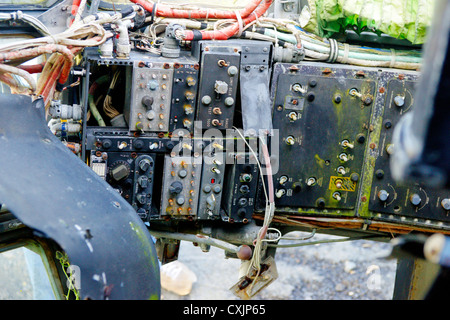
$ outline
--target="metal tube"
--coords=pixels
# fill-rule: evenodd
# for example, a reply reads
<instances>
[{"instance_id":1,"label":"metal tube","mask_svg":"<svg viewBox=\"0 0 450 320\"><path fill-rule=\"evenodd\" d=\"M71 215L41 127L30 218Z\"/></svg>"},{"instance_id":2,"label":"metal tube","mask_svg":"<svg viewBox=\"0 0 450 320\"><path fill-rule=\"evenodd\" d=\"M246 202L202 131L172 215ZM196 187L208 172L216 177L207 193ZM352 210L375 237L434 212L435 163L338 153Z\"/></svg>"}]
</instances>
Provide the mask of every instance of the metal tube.
<instances>
[{"instance_id":1,"label":"metal tube","mask_svg":"<svg viewBox=\"0 0 450 320\"><path fill-rule=\"evenodd\" d=\"M231 244L227 242L216 239L205 235L201 235L197 234L197 235L182 233L174 233L158 231L154 230L150 230L150 232L154 237L159 238L167 238L186 241L207 245L210 245L224 250L231 253L235 254L239 252L240 247Z\"/></svg>"}]
</instances>

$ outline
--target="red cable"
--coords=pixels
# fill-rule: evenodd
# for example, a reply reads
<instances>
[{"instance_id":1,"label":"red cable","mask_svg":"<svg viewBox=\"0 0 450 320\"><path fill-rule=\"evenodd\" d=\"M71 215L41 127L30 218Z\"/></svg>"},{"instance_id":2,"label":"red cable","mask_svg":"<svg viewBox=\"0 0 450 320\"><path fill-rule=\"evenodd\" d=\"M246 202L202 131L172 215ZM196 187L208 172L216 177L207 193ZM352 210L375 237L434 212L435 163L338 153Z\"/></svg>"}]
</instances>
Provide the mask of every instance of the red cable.
<instances>
[{"instance_id":1,"label":"red cable","mask_svg":"<svg viewBox=\"0 0 450 320\"><path fill-rule=\"evenodd\" d=\"M41 73L44 67L45 63L44 61L44 63L32 65L22 65L16 66L19 68L26 71L31 74L37 73Z\"/></svg>"},{"instance_id":2,"label":"red cable","mask_svg":"<svg viewBox=\"0 0 450 320\"><path fill-rule=\"evenodd\" d=\"M215 19L236 19L237 17L235 11L222 10L214 9L209 9L199 8L198 10L180 9L174 9L167 5L163 4L157 4L156 9L155 16L160 16L170 18L204 19L206 18ZM245 18L249 16L258 6L263 0L252 0L245 8L238 11L241 18ZM152 13L155 3L151 1L141 0L129 0L132 2L141 5L148 12Z\"/></svg>"},{"instance_id":3,"label":"red cable","mask_svg":"<svg viewBox=\"0 0 450 320\"><path fill-rule=\"evenodd\" d=\"M71 10L71 14L73 17L77 13L79 6L81 2L81 0L73 0Z\"/></svg>"},{"instance_id":4,"label":"red cable","mask_svg":"<svg viewBox=\"0 0 450 320\"><path fill-rule=\"evenodd\" d=\"M71 9L71 13L72 17L71 17L69 25L71 26L79 9L79 8L81 1L82 0L73 0Z\"/></svg>"},{"instance_id":5,"label":"red cable","mask_svg":"<svg viewBox=\"0 0 450 320\"><path fill-rule=\"evenodd\" d=\"M63 59L60 55L53 65L57 67L53 67L49 76L46 80L46 84L42 90L41 95L45 97L45 98L49 97L51 91L55 86L57 80L60 75L63 62Z\"/></svg>"},{"instance_id":6,"label":"red cable","mask_svg":"<svg viewBox=\"0 0 450 320\"><path fill-rule=\"evenodd\" d=\"M196 35L195 40L226 40L236 34L239 30L239 22L237 22L225 28L220 30L210 31L198 31L195 33L200 34L201 38ZM264 0L264 2L249 16L243 19L243 26L244 26L255 20L263 15L267 11L271 4L272 4L273 0ZM184 32L185 36L185 40L188 41L194 40L194 35L194 31L190 30L185 30Z\"/></svg>"}]
</instances>

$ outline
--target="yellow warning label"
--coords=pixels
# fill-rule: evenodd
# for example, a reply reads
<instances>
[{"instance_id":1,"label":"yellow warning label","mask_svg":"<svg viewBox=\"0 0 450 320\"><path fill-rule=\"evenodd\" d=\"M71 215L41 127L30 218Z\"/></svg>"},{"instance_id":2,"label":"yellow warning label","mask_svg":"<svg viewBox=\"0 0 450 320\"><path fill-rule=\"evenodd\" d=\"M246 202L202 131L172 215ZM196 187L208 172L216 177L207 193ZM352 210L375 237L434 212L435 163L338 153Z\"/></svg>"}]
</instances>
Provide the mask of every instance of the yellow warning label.
<instances>
[{"instance_id":1,"label":"yellow warning label","mask_svg":"<svg viewBox=\"0 0 450 320\"><path fill-rule=\"evenodd\" d=\"M353 192L356 190L356 182L352 181L349 177L344 177L330 176L329 190L337 190Z\"/></svg>"}]
</instances>

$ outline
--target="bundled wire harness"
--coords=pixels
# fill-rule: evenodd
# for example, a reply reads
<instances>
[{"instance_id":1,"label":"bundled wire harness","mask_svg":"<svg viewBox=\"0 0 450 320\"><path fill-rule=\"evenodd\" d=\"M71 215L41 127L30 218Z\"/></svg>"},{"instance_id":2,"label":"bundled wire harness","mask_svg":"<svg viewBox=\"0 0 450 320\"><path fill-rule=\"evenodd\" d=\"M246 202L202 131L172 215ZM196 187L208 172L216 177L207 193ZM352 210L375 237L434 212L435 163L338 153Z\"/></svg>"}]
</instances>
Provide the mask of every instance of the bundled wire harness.
<instances>
[{"instance_id":1,"label":"bundled wire harness","mask_svg":"<svg viewBox=\"0 0 450 320\"><path fill-rule=\"evenodd\" d=\"M152 38L152 42L156 47L159 39L156 32L171 23L176 23L184 26L185 30L178 29L175 34L178 39L184 41L213 40L226 40L232 38L243 38L270 41L276 46L291 48L303 48L307 60L357 65L361 66L394 68L415 70L419 69L421 61L421 52L416 50L404 50L384 49L340 43L332 38L322 38L302 28L298 22L292 20L267 18L267 13L274 0L249 1L247 6L240 10L225 10L213 9L190 6L179 6L144 0L131 0L131 2L141 5L147 12L147 21L152 23L149 33Z\"/></svg>"},{"instance_id":2,"label":"bundled wire harness","mask_svg":"<svg viewBox=\"0 0 450 320\"><path fill-rule=\"evenodd\" d=\"M413 50L399 50L374 48L340 43L332 38L326 39L304 30L297 21L268 18L267 13L274 0L250 0L243 9L217 9L210 5L206 7L163 3L145 0L130 0L130 5L120 12L109 13L103 12L93 15L83 15L87 1L74 1L72 8L72 24L66 31L55 35L50 34L45 25L35 18L18 11L10 14L2 13L0 19L4 21L20 19L37 29L43 37L0 46L0 80L8 84L15 92L36 94L44 96L47 106L52 99L58 99L73 66L74 57L86 47L103 45L113 34L104 26L116 23L118 32L124 33L123 26L129 29L131 38L137 34L131 31L143 26L149 26L147 33L138 33L145 50L154 53L160 53L161 40L167 25L175 23L184 26L175 30L176 39L185 42L203 40L226 40L232 38L241 38L271 41L276 47L300 49L304 51L306 60L374 67L384 67L416 70L420 68L421 52ZM23 63L38 56L50 54L44 65L25 66ZM41 73L37 82L29 75L33 73ZM17 77L24 79L27 86L23 87L23 82L17 82ZM126 47L121 46L125 59L127 54ZM128 41L128 33L121 37ZM135 24L138 20L143 21L139 25ZM134 19L134 23L125 22Z\"/></svg>"}]
</instances>

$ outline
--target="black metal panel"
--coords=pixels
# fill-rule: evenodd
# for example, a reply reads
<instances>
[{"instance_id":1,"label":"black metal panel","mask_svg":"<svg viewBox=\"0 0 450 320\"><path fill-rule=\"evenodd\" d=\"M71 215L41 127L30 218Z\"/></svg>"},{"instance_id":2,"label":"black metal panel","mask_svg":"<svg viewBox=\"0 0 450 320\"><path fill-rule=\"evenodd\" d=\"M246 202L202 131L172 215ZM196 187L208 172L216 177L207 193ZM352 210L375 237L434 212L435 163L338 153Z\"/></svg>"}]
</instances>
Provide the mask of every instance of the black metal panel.
<instances>
[{"instance_id":1,"label":"black metal panel","mask_svg":"<svg viewBox=\"0 0 450 320\"><path fill-rule=\"evenodd\" d=\"M196 119L200 121L203 129L215 128L220 129L231 129L233 124L233 120L237 94L237 89L239 76L240 56L238 52L227 52L213 47L208 50L206 46L202 54L202 59L200 69L200 78L197 113Z\"/></svg>"},{"instance_id":2,"label":"black metal panel","mask_svg":"<svg viewBox=\"0 0 450 320\"><path fill-rule=\"evenodd\" d=\"M171 138L159 138L153 133L138 135L134 135L126 129L107 127L88 127L86 131L86 150L96 150L104 152L119 152L166 153L171 151L178 143L178 142Z\"/></svg>"},{"instance_id":3,"label":"black metal panel","mask_svg":"<svg viewBox=\"0 0 450 320\"><path fill-rule=\"evenodd\" d=\"M169 132L173 132L177 129L185 129L193 133L198 84L198 74L199 64L181 64L174 67L172 90L172 95L170 116L169 125Z\"/></svg>"},{"instance_id":4,"label":"black metal panel","mask_svg":"<svg viewBox=\"0 0 450 320\"><path fill-rule=\"evenodd\" d=\"M81 282L80 294L81 298L102 299L157 299L160 295L159 272L158 262L155 250L150 234L131 206L113 189L69 150L49 131L44 120L44 109L43 100L39 99L32 103L30 97L18 95L0 95L0 197L7 205L11 212L29 227L37 231L41 235L52 239L66 251L72 265L79 266Z\"/></svg>"},{"instance_id":5,"label":"black metal panel","mask_svg":"<svg viewBox=\"0 0 450 320\"><path fill-rule=\"evenodd\" d=\"M393 179L389 164L391 158L394 154L396 149L393 140L393 133L401 118L415 109L415 100L414 95L417 85L417 76L410 75L407 77L413 79L403 79L393 78L387 83L384 107L384 113L379 142L379 153L376 159L369 206L369 210L377 212L412 217L442 221L450 221L449 210L444 208L445 203L449 201L450 195L450 191L445 189L439 189L431 188L426 185L426 179L415 179L415 181L399 182Z\"/></svg>"},{"instance_id":6,"label":"black metal panel","mask_svg":"<svg viewBox=\"0 0 450 320\"><path fill-rule=\"evenodd\" d=\"M278 173L274 176L277 208L290 207L354 209L358 198L359 182L364 161L364 155L377 79L377 71L358 73L359 69L354 69L347 67L335 67L326 69L326 65L303 64L298 66L278 63L275 67L275 90L273 113L273 125L275 130L280 130L279 167Z\"/></svg>"},{"instance_id":7,"label":"black metal panel","mask_svg":"<svg viewBox=\"0 0 450 320\"><path fill-rule=\"evenodd\" d=\"M252 216L256 202L256 192L259 179L259 173L255 158L252 154L246 153L233 153L231 152L226 155L227 158L226 163L230 165L226 173L224 182L224 189L222 205L224 211L222 216L222 220L230 223L237 222L248 223L252 218Z\"/></svg>"}]
</instances>

